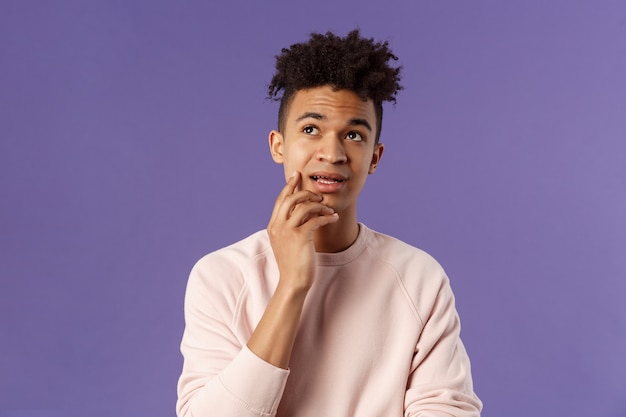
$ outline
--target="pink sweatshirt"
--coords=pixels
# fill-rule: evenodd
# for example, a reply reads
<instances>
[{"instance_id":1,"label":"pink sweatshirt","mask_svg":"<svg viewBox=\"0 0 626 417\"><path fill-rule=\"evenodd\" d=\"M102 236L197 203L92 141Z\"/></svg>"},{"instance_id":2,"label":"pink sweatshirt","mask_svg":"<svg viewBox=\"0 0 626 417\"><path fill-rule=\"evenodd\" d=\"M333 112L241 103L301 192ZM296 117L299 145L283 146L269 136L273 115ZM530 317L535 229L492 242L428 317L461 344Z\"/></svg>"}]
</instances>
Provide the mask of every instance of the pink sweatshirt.
<instances>
[{"instance_id":1,"label":"pink sweatshirt","mask_svg":"<svg viewBox=\"0 0 626 417\"><path fill-rule=\"evenodd\" d=\"M278 271L266 231L261 231L235 244L205 256L194 266L189 279L185 302L186 326L181 345L184 363L178 386L177 412L179 417L280 416L362 417L373 416L479 416L482 404L473 391L469 360L459 336L460 325L448 279L439 264L426 253L391 237L373 231L361 224L358 238L351 247L340 253L317 253L317 278L306 300L289 370L279 369L259 358L245 346L277 285Z\"/></svg>"}]
</instances>

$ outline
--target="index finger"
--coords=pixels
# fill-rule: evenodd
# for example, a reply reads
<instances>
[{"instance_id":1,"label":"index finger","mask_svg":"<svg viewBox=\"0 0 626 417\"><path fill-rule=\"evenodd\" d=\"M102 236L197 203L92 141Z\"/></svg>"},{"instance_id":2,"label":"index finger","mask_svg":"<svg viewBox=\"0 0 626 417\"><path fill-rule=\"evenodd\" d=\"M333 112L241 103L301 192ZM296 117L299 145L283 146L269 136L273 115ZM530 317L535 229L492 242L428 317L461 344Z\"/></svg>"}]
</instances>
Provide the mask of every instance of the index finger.
<instances>
[{"instance_id":1,"label":"index finger","mask_svg":"<svg viewBox=\"0 0 626 417\"><path fill-rule=\"evenodd\" d=\"M271 220L273 220L276 216L282 203L284 202L285 198L294 193L300 182L300 174L298 171L294 171L292 175L288 179L285 185L279 194L275 202L275 205L272 213Z\"/></svg>"},{"instance_id":2,"label":"index finger","mask_svg":"<svg viewBox=\"0 0 626 417\"><path fill-rule=\"evenodd\" d=\"M291 176L287 180L285 185L281 191L277 199L281 201L285 199L287 196L292 194L297 191L297 189L301 181L301 175L299 171L294 171Z\"/></svg>"}]
</instances>

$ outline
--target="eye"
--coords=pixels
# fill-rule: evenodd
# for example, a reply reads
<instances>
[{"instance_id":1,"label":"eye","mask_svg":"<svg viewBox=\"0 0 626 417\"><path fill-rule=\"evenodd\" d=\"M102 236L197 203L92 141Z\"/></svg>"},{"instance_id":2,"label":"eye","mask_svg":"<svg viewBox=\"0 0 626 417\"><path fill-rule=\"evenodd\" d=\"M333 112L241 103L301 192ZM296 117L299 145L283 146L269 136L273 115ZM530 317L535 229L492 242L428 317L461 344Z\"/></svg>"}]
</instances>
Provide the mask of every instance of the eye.
<instances>
[{"instance_id":1,"label":"eye","mask_svg":"<svg viewBox=\"0 0 626 417\"><path fill-rule=\"evenodd\" d=\"M315 135L319 133L319 131L316 127L311 125L308 125L304 127L302 131L306 134L309 135Z\"/></svg>"},{"instance_id":2,"label":"eye","mask_svg":"<svg viewBox=\"0 0 626 417\"><path fill-rule=\"evenodd\" d=\"M351 131L346 135L346 139L356 142L360 142L364 140L364 138L360 133L355 131Z\"/></svg>"}]
</instances>

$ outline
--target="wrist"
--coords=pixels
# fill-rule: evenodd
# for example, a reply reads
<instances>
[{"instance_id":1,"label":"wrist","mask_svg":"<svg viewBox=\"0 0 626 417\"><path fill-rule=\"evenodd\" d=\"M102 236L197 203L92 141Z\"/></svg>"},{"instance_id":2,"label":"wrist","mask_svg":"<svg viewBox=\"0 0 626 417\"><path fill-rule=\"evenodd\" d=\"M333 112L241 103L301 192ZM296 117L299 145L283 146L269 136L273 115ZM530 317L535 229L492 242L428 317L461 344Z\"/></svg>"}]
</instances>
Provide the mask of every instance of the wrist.
<instances>
[{"instance_id":1,"label":"wrist","mask_svg":"<svg viewBox=\"0 0 626 417\"><path fill-rule=\"evenodd\" d=\"M311 287L311 283L306 283L302 281L288 280L284 279L281 277L274 293L274 298L282 299L286 301L299 302L303 302L307 295Z\"/></svg>"}]
</instances>

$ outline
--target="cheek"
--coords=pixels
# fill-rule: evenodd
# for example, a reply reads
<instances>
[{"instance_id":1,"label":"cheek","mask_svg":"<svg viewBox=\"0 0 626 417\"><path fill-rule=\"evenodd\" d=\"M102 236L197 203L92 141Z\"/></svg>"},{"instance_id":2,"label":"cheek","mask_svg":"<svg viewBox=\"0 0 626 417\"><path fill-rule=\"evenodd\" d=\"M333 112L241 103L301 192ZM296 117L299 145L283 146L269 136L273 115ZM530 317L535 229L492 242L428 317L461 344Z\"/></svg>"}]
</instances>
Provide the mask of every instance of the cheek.
<instances>
[{"instance_id":1,"label":"cheek","mask_svg":"<svg viewBox=\"0 0 626 417\"><path fill-rule=\"evenodd\" d=\"M293 169L300 169L304 167L310 159L308 150L303 147L291 147L286 150L285 155L285 161L284 159L285 166L289 166Z\"/></svg>"},{"instance_id":2,"label":"cheek","mask_svg":"<svg viewBox=\"0 0 626 417\"><path fill-rule=\"evenodd\" d=\"M372 159L372 154L369 152L356 152L351 156L355 162L355 169L359 169L359 173L364 174L364 175L368 173L371 165Z\"/></svg>"}]
</instances>

